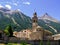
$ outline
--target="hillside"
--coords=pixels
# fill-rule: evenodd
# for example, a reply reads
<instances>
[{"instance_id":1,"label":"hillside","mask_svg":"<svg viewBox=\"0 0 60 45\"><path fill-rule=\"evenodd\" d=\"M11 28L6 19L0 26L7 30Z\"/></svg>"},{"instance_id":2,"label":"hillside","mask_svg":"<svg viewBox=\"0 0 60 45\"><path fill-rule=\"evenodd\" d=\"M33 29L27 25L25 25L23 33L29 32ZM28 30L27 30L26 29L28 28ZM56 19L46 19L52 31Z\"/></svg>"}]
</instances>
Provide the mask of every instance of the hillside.
<instances>
[{"instance_id":1,"label":"hillside","mask_svg":"<svg viewBox=\"0 0 60 45\"><path fill-rule=\"evenodd\" d=\"M0 30L4 30L7 25L10 24L11 24L11 25L13 29L18 31L23 29L30 28L31 28L31 21L30 17L29 17L25 15L21 12L17 10L12 11L10 10L11 11L6 11L2 9L0 9Z\"/></svg>"},{"instance_id":2,"label":"hillside","mask_svg":"<svg viewBox=\"0 0 60 45\"><path fill-rule=\"evenodd\" d=\"M14 31L19 31L23 29L27 29L27 28L31 29L32 25L32 22L30 17L25 15L25 14L18 10L10 10L2 8L0 10L0 30L4 30L5 29L7 25L11 24L12 27ZM46 13L47 14L45 14L39 18L38 23L42 28L50 31L55 34L56 33L60 33L60 25L59 21L55 19Z\"/></svg>"},{"instance_id":3,"label":"hillside","mask_svg":"<svg viewBox=\"0 0 60 45\"><path fill-rule=\"evenodd\" d=\"M54 33L60 33L60 21L59 21L52 17L47 13L44 14L44 15L39 18L39 25L40 25L45 29L50 31Z\"/></svg>"}]
</instances>

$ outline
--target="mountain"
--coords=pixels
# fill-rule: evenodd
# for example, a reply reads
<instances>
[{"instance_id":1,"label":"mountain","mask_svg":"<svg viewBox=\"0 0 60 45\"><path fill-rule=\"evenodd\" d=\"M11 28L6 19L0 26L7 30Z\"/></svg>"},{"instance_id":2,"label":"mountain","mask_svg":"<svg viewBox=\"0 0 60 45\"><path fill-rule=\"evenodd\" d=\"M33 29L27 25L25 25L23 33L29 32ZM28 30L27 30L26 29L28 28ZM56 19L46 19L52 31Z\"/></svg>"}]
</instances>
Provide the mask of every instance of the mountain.
<instances>
[{"instance_id":1,"label":"mountain","mask_svg":"<svg viewBox=\"0 0 60 45\"><path fill-rule=\"evenodd\" d=\"M11 10L1 7L0 6L0 11L5 11L3 12L9 11Z\"/></svg>"},{"instance_id":2,"label":"mountain","mask_svg":"<svg viewBox=\"0 0 60 45\"><path fill-rule=\"evenodd\" d=\"M31 29L32 27L32 21L30 17L25 15L25 14L18 10L12 10L1 8L0 9L0 30L4 30L5 29L7 25L11 24L12 27L14 31L19 31L25 29ZM56 33L60 33L60 25L59 21L55 19L46 13L44 15L39 18L38 23L42 28L50 31L54 34Z\"/></svg>"},{"instance_id":3,"label":"mountain","mask_svg":"<svg viewBox=\"0 0 60 45\"><path fill-rule=\"evenodd\" d=\"M39 18L43 20L48 20L58 23L59 21L52 17L47 13L46 13Z\"/></svg>"},{"instance_id":4,"label":"mountain","mask_svg":"<svg viewBox=\"0 0 60 45\"><path fill-rule=\"evenodd\" d=\"M17 30L17 31L28 28L31 28L31 21L30 17L27 16L21 12L17 10L11 11L13 10L8 11L6 8L6 11L1 9L0 10L0 30L4 30L5 29L7 25L11 24L11 25L13 29L13 30Z\"/></svg>"},{"instance_id":5,"label":"mountain","mask_svg":"<svg viewBox=\"0 0 60 45\"><path fill-rule=\"evenodd\" d=\"M43 27L44 29L49 30L54 33L60 33L60 21L57 20L49 15L47 14L49 13L45 13L44 15L39 18L39 25Z\"/></svg>"}]
</instances>

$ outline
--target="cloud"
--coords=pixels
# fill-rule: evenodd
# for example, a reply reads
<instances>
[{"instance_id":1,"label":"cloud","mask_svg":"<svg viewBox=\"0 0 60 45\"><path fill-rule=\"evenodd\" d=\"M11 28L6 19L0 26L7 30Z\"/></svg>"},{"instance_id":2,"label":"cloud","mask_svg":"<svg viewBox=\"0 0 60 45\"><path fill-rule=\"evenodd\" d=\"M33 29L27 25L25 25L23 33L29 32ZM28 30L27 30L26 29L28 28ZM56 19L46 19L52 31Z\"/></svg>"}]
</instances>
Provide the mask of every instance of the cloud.
<instances>
[{"instance_id":1,"label":"cloud","mask_svg":"<svg viewBox=\"0 0 60 45\"><path fill-rule=\"evenodd\" d=\"M18 9L16 10L20 11L22 10Z\"/></svg>"},{"instance_id":2,"label":"cloud","mask_svg":"<svg viewBox=\"0 0 60 45\"><path fill-rule=\"evenodd\" d=\"M8 4L12 2L7 2L9 1L5 2L8 3Z\"/></svg>"},{"instance_id":3,"label":"cloud","mask_svg":"<svg viewBox=\"0 0 60 45\"><path fill-rule=\"evenodd\" d=\"M0 8L2 8L3 7L0 3Z\"/></svg>"},{"instance_id":4,"label":"cloud","mask_svg":"<svg viewBox=\"0 0 60 45\"><path fill-rule=\"evenodd\" d=\"M8 4L17 6L18 4L15 2L5 2Z\"/></svg>"},{"instance_id":5,"label":"cloud","mask_svg":"<svg viewBox=\"0 0 60 45\"><path fill-rule=\"evenodd\" d=\"M18 4L16 3L13 4L16 6L18 6Z\"/></svg>"},{"instance_id":6,"label":"cloud","mask_svg":"<svg viewBox=\"0 0 60 45\"><path fill-rule=\"evenodd\" d=\"M9 5L5 5L6 8L11 9L11 6Z\"/></svg>"},{"instance_id":7,"label":"cloud","mask_svg":"<svg viewBox=\"0 0 60 45\"><path fill-rule=\"evenodd\" d=\"M23 2L23 4L28 5L30 5L30 2Z\"/></svg>"}]
</instances>

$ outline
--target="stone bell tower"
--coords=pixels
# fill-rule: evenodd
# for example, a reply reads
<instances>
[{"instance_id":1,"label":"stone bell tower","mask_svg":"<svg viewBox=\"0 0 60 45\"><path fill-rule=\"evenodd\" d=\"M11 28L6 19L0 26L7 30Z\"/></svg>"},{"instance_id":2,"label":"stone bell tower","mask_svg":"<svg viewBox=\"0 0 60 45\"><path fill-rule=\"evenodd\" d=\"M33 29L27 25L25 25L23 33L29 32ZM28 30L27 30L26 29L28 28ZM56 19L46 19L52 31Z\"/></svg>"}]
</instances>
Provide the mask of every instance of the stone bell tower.
<instances>
[{"instance_id":1,"label":"stone bell tower","mask_svg":"<svg viewBox=\"0 0 60 45\"><path fill-rule=\"evenodd\" d=\"M36 11L33 15L32 20L32 29L35 30L38 25L38 19Z\"/></svg>"}]
</instances>

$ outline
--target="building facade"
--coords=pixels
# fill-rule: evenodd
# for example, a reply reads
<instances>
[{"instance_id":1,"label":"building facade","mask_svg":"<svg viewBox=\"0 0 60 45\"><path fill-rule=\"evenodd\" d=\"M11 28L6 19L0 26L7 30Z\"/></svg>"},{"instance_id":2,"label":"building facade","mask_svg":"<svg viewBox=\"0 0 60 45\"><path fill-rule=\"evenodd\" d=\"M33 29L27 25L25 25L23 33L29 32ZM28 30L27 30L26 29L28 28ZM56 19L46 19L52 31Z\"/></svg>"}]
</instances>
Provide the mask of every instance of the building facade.
<instances>
[{"instance_id":1,"label":"building facade","mask_svg":"<svg viewBox=\"0 0 60 45\"><path fill-rule=\"evenodd\" d=\"M33 14L33 17L32 17L32 29L26 29L26 30L23 30L17 33L17 32L14 33L14 36L18 37L18 38L27 39L27 40L46 40L49 39L52 36L52 33L50 31L47 30L44 30L42 27L39 26L38 24L38 17L37 17L37 13L36 12ZM49 38L47 38L48 36ZM15 35L15 34L17 34ZM50 37L49 36L50 36Z\"/></svg>"}]
</instances>

